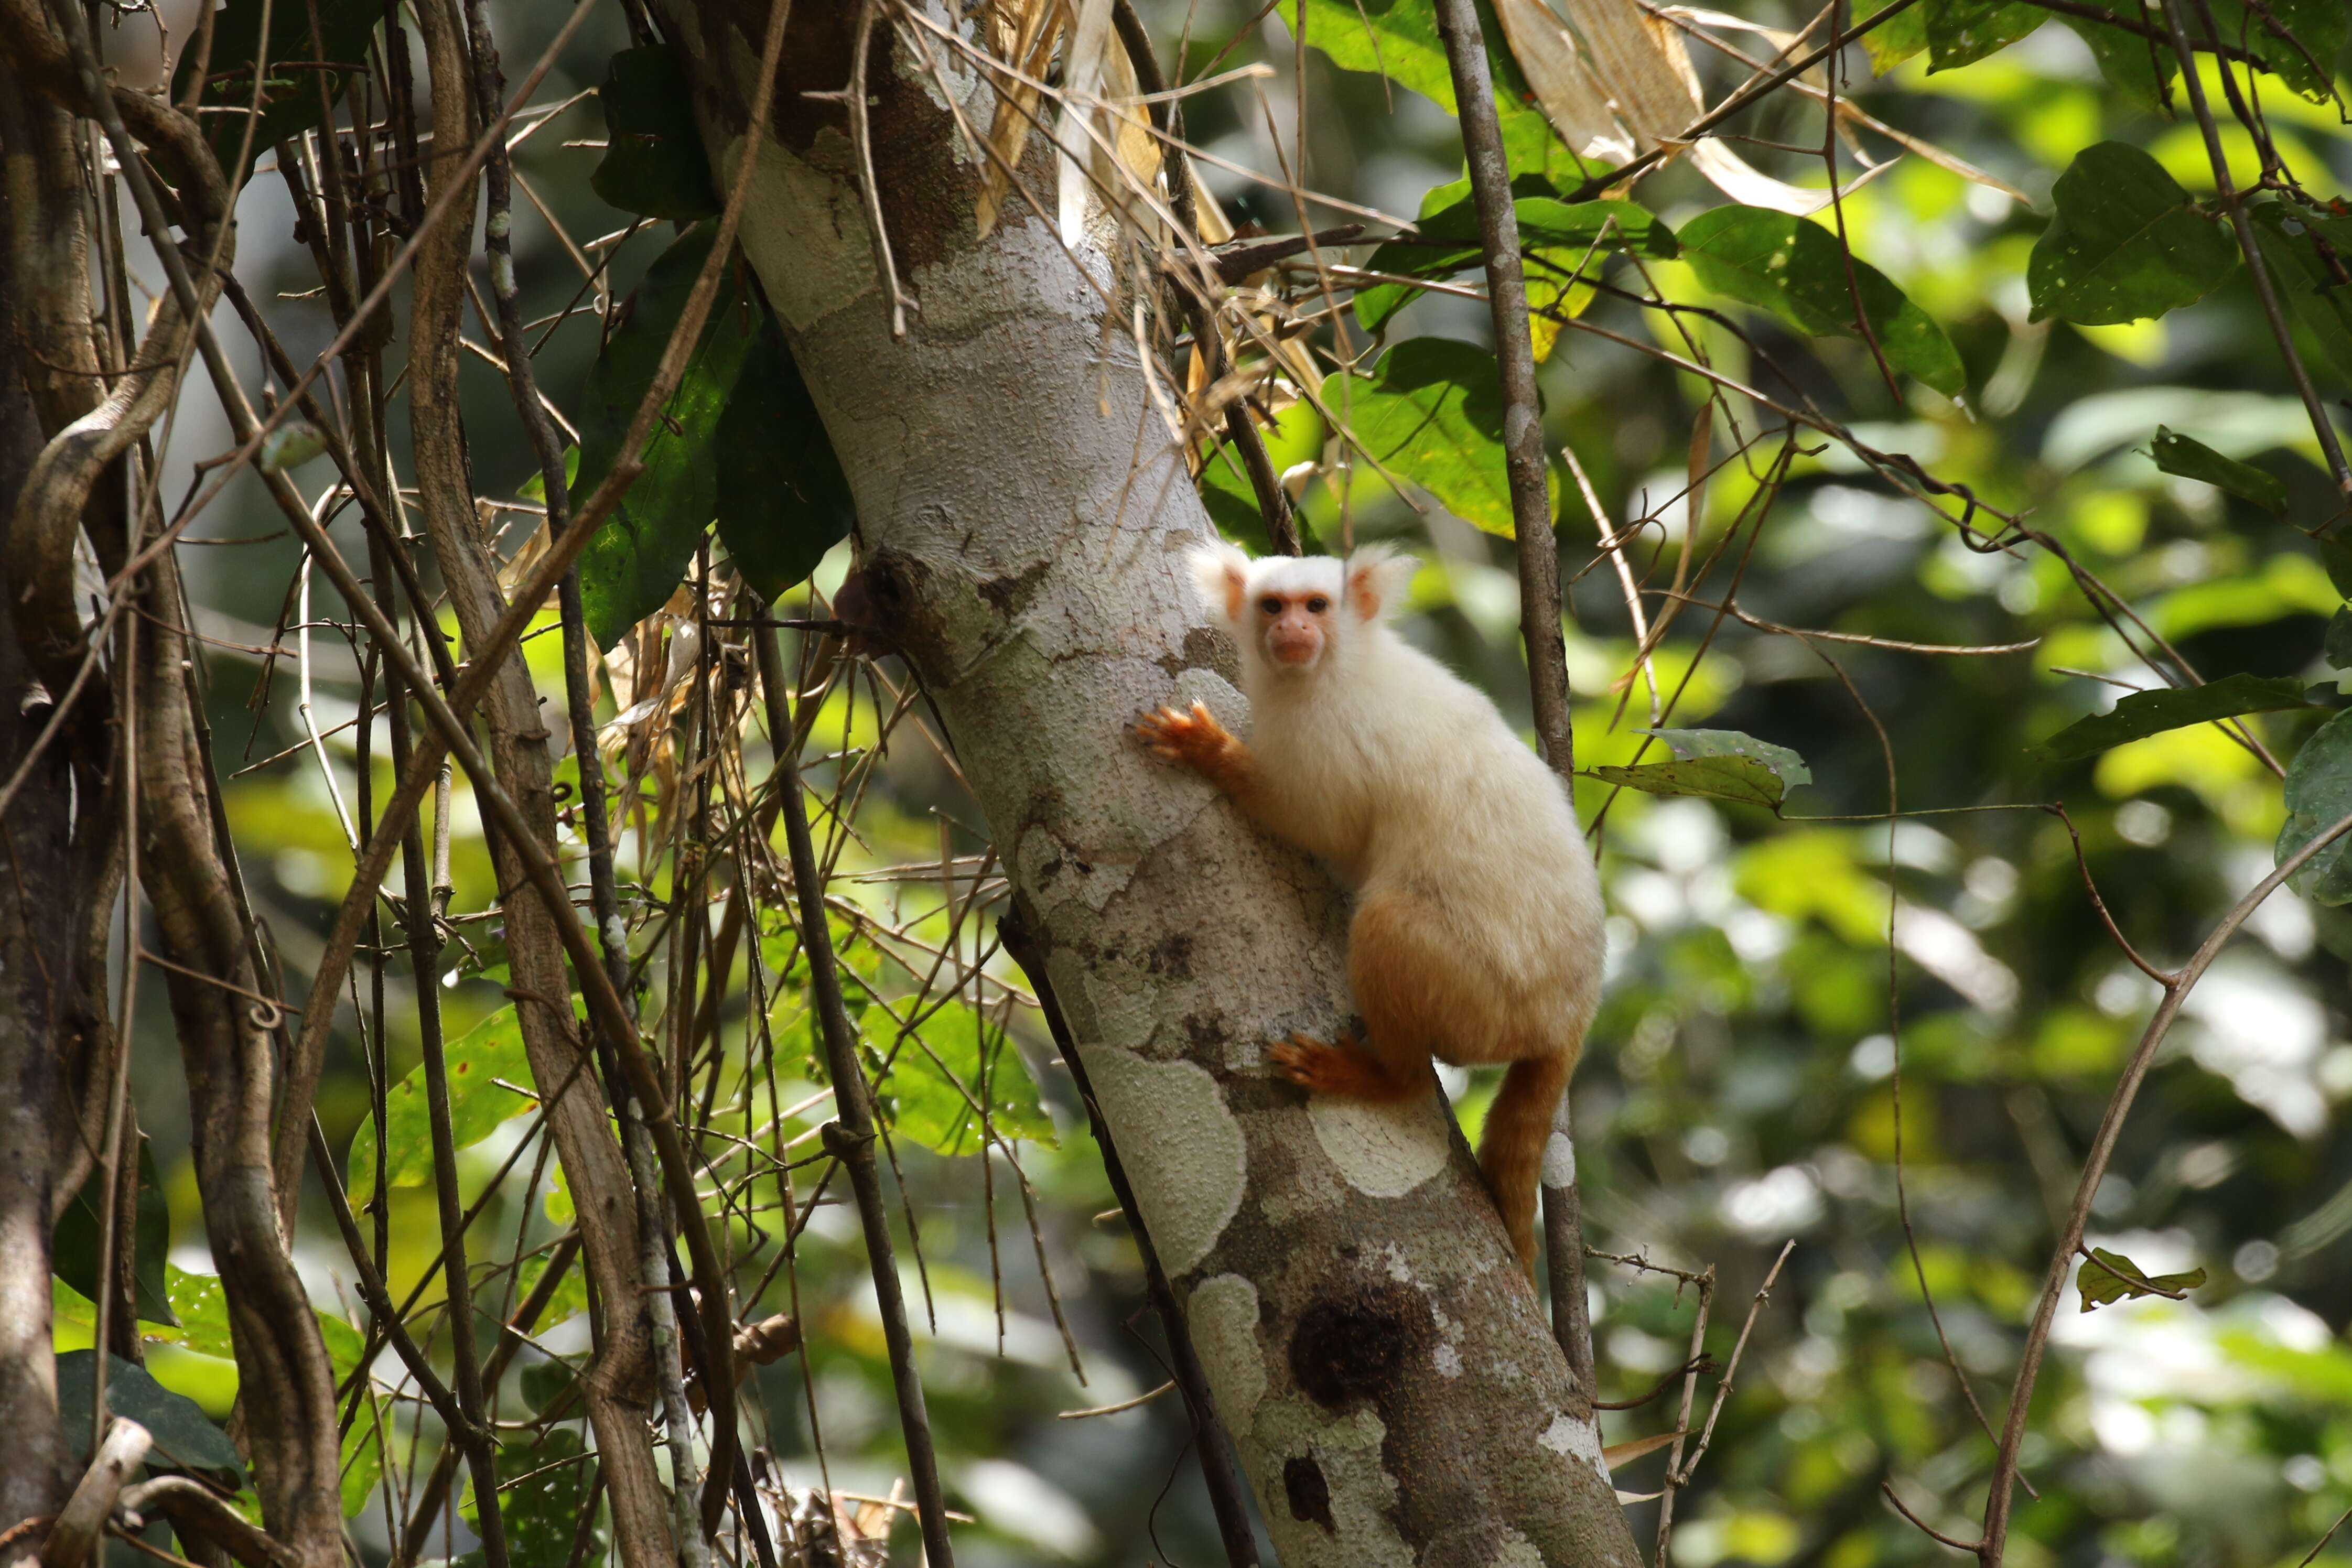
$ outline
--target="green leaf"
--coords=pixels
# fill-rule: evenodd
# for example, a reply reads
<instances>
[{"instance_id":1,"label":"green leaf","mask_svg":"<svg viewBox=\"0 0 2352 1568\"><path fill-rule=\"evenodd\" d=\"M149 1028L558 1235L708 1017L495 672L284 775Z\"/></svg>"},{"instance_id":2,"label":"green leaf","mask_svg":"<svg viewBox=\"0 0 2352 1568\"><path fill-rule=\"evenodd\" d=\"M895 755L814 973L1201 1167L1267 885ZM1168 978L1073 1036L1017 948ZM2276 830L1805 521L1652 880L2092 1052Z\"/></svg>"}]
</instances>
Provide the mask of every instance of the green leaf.
<instances>
[{"instance_id":1,"label":"green leaf","mask_svg":"<svg viewBox=\"0 0 2352 1568\"><path fill-rule=\"evenodd\" d=\"M2352 601L2352 548L2336 538L2322 537L2316 540L2322 559L2332 587L2347 601Z\"/></svg>"},{"instance_id":2,"label":"green leaf","mask_svg":"<svg viewBox=\"0 0 2352 1568\"><path fill-rule=\"evenodd\" d=\"M1923 0L1927 41L1930 57L1929 73L1955 68L1976 61L2027 37L2051 17L2048 10L2022 0Z\"/></svg>"},{"instance_id":3,"label":"green leaf","mask_svg":"<svg viewBox=\"0 0 2352 1568\"><path fill-rule=\"evenodd\" d=\"M242 143L254 96L253 68L265 13L270 17L262 111L252 139L252 157L257 160L278 142L296 137L321 123L320 81L323 77L327 102L340 106L350 77L367 73L370 42L385 9L379 0L316 0L321 43L313 41L309 4L281 0L228 0L216 13L199 120L225 171L229 168ZM172 98L182 100L192 86L196 50L186 49L179 60ZM280 68L277 61L330 62L350 69Z\"/></svg>"},{"instance_id":4,"label":"green leaf","mask_svg":"<svg viewBox=\"0 0 2352 1568\"><path fill-rule=\"evenodd\" d=\"M2106 81L2137 102L2153 109L2162 102L2158 72L2168 83L2177 73L2177 62L2167 44L2154 43L2144 36L2083 17L2065 16L2059 17L2086 43Z\"/></svg>"},{"instance_id":5,"label":"green leaf","mask_svg":"<svg viewBox=\"0 0 2352 1568\"><path fill-rule=\"evenodd\" d=\"M2234 43L2242 41L2247 52L2304 98L2315 103L2328 101L2333 92L2333 70L2352 37L2352 14L2341 0L2265 0L2252 16L2242 0L2210 0L2214 22L2220 37ZM2283 28L2292 38L2278 36Z\"/></svg>"},{"instance_id":6,"label":"green leaf","mask_svg":"<svg viewBox=\"0 0 2352 1568\"><path fill-rule=\"evenodd\" d=\"M719 214L722 205L694 117L691 93L680 61L669 47L649 46L615 52L599 93L608 133L606 152L589 181L595 193L618 210L684 224Z\"/></svg>"},{"instance_id":7,"label":"green leaf","mask_svg":"<svg viewBox=\"0 0 2352 1568\"><path fill-rule=\"evenodd\" d=\"M1764 209L1735 205L1711 209L1682 226L1677 240L1702 283L1710 289L1768 310L1790 326L1810 335L1854 335L1854 297L1858 291L1872 330L1890 364L1949 396L1966 390L1966 369L1945 330L1881 272L1856 257L1850 264L1834 234L1810 220Z\"/></svg>"},{"instance_id":8,"label":"green leaf","mask_svg":"<svg viewBox=\"0 0 2352 1568\"><path fill-rule=\"evenodd\" d=\"M559 1356L551 1356L526 1365L520 1374L519 1385L523 1397L532 1411L544 1416L555 1413L557 1401L564 1396L575 1381L579 1368L573 1362Z\"/></svg>"},{"instance_id":9,"label":"green leaf","mask_svg":"<svg viewBox=\"0 0 2352 1568\"><path fill-rule=\"evenodd\" d=\"M1363 450L1402 478L1428 492L1448 511L1488 532L1508 537L1514 528L1502 442L1503 399L1494 358L1489 351L1453 340L1420 337L1389 349L1369 384L1350 383L1346 402L1337 382L1327 385L1326 404L1350 418L1352 434Z\"/></svg>"},{"instance_id":10,"label":"green leaf","mask_svg":"<svg viewBox=\"0 0 2352 1568\"><path fill-rule=\"evenodd\" d=\"M109 1415L136 1421L149 1429L155 1444L148 1462L152 1468L174 1468L219 1478L232 1485L243 1485L245 1471L236 1446L193 1399L163 1388L143 1367L110 1353L108 1359L106 1401ZM88 1453L91 1439L91 1413L96 1352L79 1349L56 1357L56 1387L58 1414L68 1453Z\"/></svg>"},{"instance_id":11,"label":"green leaf","mask_svg":"<svg viewBox=\"0 0 2352 1568\"><path fill-rule=\"evenodd\" d=\"M2240 673L2195 687L2137 692L2126 695L2107 713L2087 716L2066 727L2032 752L2043 759L2059 762L2079 760L2106 749L2165 731L2242 715L2309 706L2303 682L2288 677L2265 678Z\"/></svg>"},{"instance_id":12,"label":"green leaf","mask_svg":"<svg viewBox=\"0 0 2352 1568\"><path fill-rule=\"evenodd\" d=\"M339 1493L344 1517L356 1517L373 1499L383 1469L379 1428L364 1409L341 1439Z\"/></svg>"},{"instance_id":13,"label":"green leaf","mask_svg":"<svg viewBox=\"0 0 2352 1568\"><path fill-rule=\"evenodd\" d=\"M2249 208L2257 245L2280 293L2341 375L2352 378L2352 285L2339 285L2321 256L2310 225L2301 212L2271 202ZM2303 232L2288 234L2285 223L2292 217Z\"/></svg>"},{"instance_id":14,"label":"green leaf","mask_svg":"<svg viewBox=\"0 0 2352 1568\"><path fill-rule=\"evenodd\" d=\"M174 1326L181 1322L170 1301L165 1270L170 1245L169 1214L149 1140L142 1134L138 1145L132 1240L135 1246L134 1296L138 1316L143 1321ZM88 1300L97 1299L105 1200L101 1173L94 1173L58 1218L52 1239L52 1272Z\"/></svg>"},{"instance_id":15,"label":"green leaf","mask_svg":"<svg viewBox=\"0 0 2352 1568\"><path fill-rule=\"evenodd\" d=\"M2324 638L2323 653L2330 665L2340 670L2352 670L2352 606L2337 611L2331 619Z\"/></svg>"},{"instance_id":16,"label":"green leaf","mask_svg":"<svg viewBox=\"0 0 2352 1568\"><path fill-rule=\"evenodd\" d=\"M505 1086L506 1082L530 1089L533 1083L515 1009L509 1005L462 1035L445 1042L444 1054L448 1078L451 1119L456 1146L461 1150L487 1138L504 1123L532 1109L534 1103ZM387 1185L401 1187L423 1186L432 1181L433 1148L424 1068L421 1063L387 1092L386 1143L392 1152L386 1169ZM378 1145L372 1117L362 1122L352 1140L347 1188L356 1207L373 1200Z\"/></svg>"},{"instance_id":17,"label":"green leaf","mask_svg":"<svg viewBox=\"0 0 2352 1568\"><path fill-rule=\"evenodd\" d=\"M1307 42L1339 66L1351 71L1377 73L1434 101L1449 114L1457 113L1447 56L1436 26L1434 7L1419 0L1305 0ZM1508 164L1517 173L1557 171L1580 182L1584 175L1541 113L1516 62L1503 44L1500 24L1485 0L1478 8L1495 76L1495 100ZM1294 7L1283 8L1286 23L1297 13Z\"/></svg>"},{"instance_id":18,"label":"green leaf","mask_svg":"<svg viewBox=\"0 0 2352 1568\"><path fill-rule=\"evenodd\" d=\"M616 510L584 548L578 566L588 629L598 648L611 648L627 630L665 604L677 585L716 510L716 465L711 453L720 416L742 365L751 336L741 312L750 308L723 288L679 383L653 426L643 452L644 468ZM650 267L622 324L613 331L590 372L580 405L581 453L575 495L582 501L614 470L632 418L647 390L713 241L714 230L707 222L682 234Z\"/></svg>"},{"instance_id":19,"label":"green leaf","mask_svg":"<svg viewBox=\"0 0 2352 1568\"><path fill-rule=\"evenodd\" d=\"M2256 467L2225 456L2201 443L2158 425L2151 453L2158 468L2166 473L2206 483L2255 504L2276 515L2284 513L2287 491L2282 481Z\"/></svg>"},{"instance_id":20,"label":"green leaf","mask_svg":"<svg viewBox=\"0 0 2352 1568\"><path fill-rule=\"evenodd\" d=\"M2287 818L2275 845L2275 863L2283 864L2316 836L2352 811L2352 711L2334 716L2306 740L2287 768L2283 794ZM2324 848L2294 875L2291 883L2303 897L2331 906L2352 902L2352 833Z\"/></svg>"},{"instance_id":21,"label":"green leaf","mask_svg":"<svg viewBox=\"0 0 2352 1568\"><path fill-rule=\"evenodd\" d=\"M1597 768L1591 771L1598 779L1654 794L1707 798L1759 805L1778 811L1790 789L1811 782L1811 772L1797 752L1735 731L1658 729L1645 732L1666 743L1675 761Z\"/></svg>"},{"instance_id":22,"label":"green leaf","mask_svg":"<svg viewBox=\"0 0 2352 1568\"><path fill-rule=\"evenodd\" d=\"M1531 289L1580 267L1595 246L1671 259L1679 253L1673 230L1644 208L1626 201L1598 201L1570 204L1549 196L1522 196L1514 203ZM1418 238L1394 240L1379 246L1366 265L1368 270L1437 279L1484 263L1475 200L1465 197L1423 219ZM1380 332L1397 310L1420 292L1402 284L1377 284L1360 290L1353 300L1358 319L1367 331Z\"/></svg>"},{"instance_id":23,"label":"green leaf","mask_svg":"<svg viewBox=\"0 0 2352 1568\"><path fill-rule=\"evenodd\" d=\"M1886 23L1871 30L1863 38L1874 74L1883 76L1895 66L1927 48L1927 15L1924 7L1915 3ZM1855 0L1851 8L1853 26L1860 28L1892 4L1894 0Z\"/></svg>"},{"instance_id":24,"label":"green leaf","mask_svg":"<svg viewBox=\"0 0 2352 1568\"><path fill-rule=\"evenodd\" d=\"M778 324L766 318L750 348L717 428L717 531L748 585L772 603L809 576L830 548L847 535L856 519L854 498L838 458Z\"/></svg>"},{"instance_id":25,"label":"green leaf","mask_svg":"<svg viewBox=\"0 0 2352 1568\"><path fill-rule=\"evenodd\" d=\"M499 1480L499 1503L511 1568L562 1568L569 1563L583 1509L588 1502L594 1466L579 1432L561 1425L522 1440L501 1444L495 1463ZM479 1529L479 1499L469 1492L461 1511L469 1524ZM586 1561L591 1564L602 1562L603 1552L593 1551Z\"/></svg>"},{"instance_id":26,"label":"green leaf","mask_svg":"<svg viewBox=\"0 0 2352 1568\"><path fill-rule=\"evenodd\" d=\"M563 1322L587 1310L585 1270L575 1262L557 1285L539 1320L541 1330ZM540 1253L525 1260L517 1274L516 1293L518 1300L529 1296L536 1287L548 1264L548 1255ZM551 1176L560 1177L560 1164L551 1165Z\"/></svg>"},{"instance_id":27,"label":"green leaf","mask_svg":"<svg viewBox=\"0 0 2352 1568\"><path fill-rule=\"evenodd\" d=\"M884 1087L894 1101L893 1131L943 1155L981 1153L981 1131L973 1103L985 1097L991 1127L999 1137L1028 1139L1053 1146L1055 1134L1019 1053L1002 1029L960 1000L940 1008L918 1030L920 1044L911 1039L899 1047Z\"/></svg>"},{"instance_id":28,"label":"green leaf","mask_svg":"<svg viewBox=\"0 0 2352 1568\"><path fill-rule=\"evenodd\" d=\"M2125 143L2106 141L2082 151L2053 186L2054 217L2032 251L2027 273L2032 321L2055 317L2081 324L2114 324L2155 318L2200 298L2224 279L2237 264L2238 252L2226 229L2197 208L2189 193L2147 152Z\"/></svg>"},{"instance_id":29,"label":"green leaf","mask_svg":"<svg viewBox=\"0 0 2352 1568\"><path fill-rule=\"evenodd\" d=\"M2126 1256L2096 1247L2078 1269L2076 1281L2081 1297L2081 1312L2087 1312L2119 1301L2154 1296L2178 1299L2207 1282L2207 1272L2202 1267L2188 1272L2149 1277Z\"/></svg>"}]
</instances>

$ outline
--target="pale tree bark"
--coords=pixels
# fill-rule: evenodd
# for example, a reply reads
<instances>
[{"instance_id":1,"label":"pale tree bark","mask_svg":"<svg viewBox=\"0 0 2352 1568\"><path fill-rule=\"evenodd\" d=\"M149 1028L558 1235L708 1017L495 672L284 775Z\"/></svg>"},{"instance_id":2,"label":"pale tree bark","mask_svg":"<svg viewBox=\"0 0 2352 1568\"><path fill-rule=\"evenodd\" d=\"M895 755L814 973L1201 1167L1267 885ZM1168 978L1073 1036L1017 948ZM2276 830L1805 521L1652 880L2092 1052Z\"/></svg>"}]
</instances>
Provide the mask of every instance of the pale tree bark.
<instances>
[{"instance_id":1,"label":"pale tree bark","mask_svg":"<svg viewBox=\"0 0 2352 1568\"><path fill-rule=\"evenodd\" d=\"M978 240L971 211L982 165L955 124L988 125L992 96L936 37L929 68L887 6L874 6L868 89L878 204L912 308L905 339L893 340L843 105L843 89L861 8L844 0L795 0L783 70L742 232L750 257L784 326L856 491L866 601L935 699L1016 888L1266 1522L1287 1567L1501 1563L1634 1566L1639 1561L1601 1461L1596 1426L1507 1244L1462 1139L1433 1098L1391 1113L1306 1098L1270 1071L1264 1044L1297 1029L1328 1036L1345 1020L1344 894L1319 868L1246 828L1202 783L1151 761L1128 736L1131 717L1151 705L1197 699L1244 727L1233 653L1192 605L1179 556L1209 525L1139 371L1129 327L1133 285L1096 245L1071 256L1016 193L993 234ZM718 173L735 172L766 6L676 7ZM1052 204L1046 137L1034 136L1024 178ZM971 35L961 10L932 5L930 19Z\"/></svg>"}]
</instances>

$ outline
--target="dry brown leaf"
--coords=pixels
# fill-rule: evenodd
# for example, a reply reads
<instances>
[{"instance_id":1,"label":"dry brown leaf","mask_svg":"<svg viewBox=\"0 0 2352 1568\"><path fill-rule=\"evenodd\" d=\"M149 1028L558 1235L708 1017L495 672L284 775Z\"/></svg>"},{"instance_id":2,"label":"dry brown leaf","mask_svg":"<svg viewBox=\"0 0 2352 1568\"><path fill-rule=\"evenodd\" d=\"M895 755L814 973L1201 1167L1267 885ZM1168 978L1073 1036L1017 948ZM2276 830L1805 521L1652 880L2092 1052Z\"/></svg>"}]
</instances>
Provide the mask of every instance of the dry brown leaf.
<instances>
[{"instance_id":1,"label":"dry brown leaf","mask_svg":"<svg viewBox=\"0 0 2352 1568\"><path fill-rule=\"evenodd\" d=\"M1606 1446L1601 1450L1603 1459L1612 1469L1666 1447L1686 1434L1678 1430Z\"/></svg>"},{"instance_id":2,"label":"dry brown leaf","mask_svg":"<svg viewBox=\"0 0 2352 1568\"><path fill-rule=\"evenodd\" d=\"M1025 78L1007 85L1003 78L994 78L998 98L987 136L998 157L987 160L981 193L974 209L978 235L985 238L996 225L1011 186L1011 172L1018 168L1042 96L1041 89L1031 84L1044 79L1067 12L1063 0L1008 0L991 8L992 41L1003 59Z\"/></svg>"}]
</instances>

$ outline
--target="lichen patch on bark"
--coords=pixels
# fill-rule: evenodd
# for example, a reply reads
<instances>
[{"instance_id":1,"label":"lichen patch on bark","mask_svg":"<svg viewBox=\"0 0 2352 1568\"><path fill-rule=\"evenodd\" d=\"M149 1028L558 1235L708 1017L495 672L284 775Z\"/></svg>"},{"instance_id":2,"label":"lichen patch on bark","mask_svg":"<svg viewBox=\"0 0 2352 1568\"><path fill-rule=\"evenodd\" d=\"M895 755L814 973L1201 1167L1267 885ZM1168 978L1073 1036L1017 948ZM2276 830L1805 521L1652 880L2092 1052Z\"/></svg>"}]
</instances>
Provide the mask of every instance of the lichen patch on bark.
<instances>
[{"instance_id":1,"label":"lichen patch on bark","mask_svg":"<svg viewBox=\"0 0 2352 1568\"><path fill-rule=\"evenodd\" d=\"M1186 1274L1205 1259L1241 1207L1247 1179L1243 1134L1209 1071L1189 1061L1155 1062L1115 1047L1081 1043L1086 1070L1107 1119L1122 1130L1119 1155L1133 1176L1138 1198L1164 1269L1171 1277Z\"/></svg>"},{"instance_id":2,"label":"lichen patch on bark","mask_svg":"<svg viewBox=\"0 0 2352 1568\"><path fill-rule=\"evenodd\" d=\"M1308 1100L1307 1112L1320 1147L1349 1186L1370 1196L1385 1198L1402 1197L1444 1170L1452 1154L1448 1130L1433 1094L1396 1104L1380 1105L1315 1094Z\"/></svg>"}]
</instances>

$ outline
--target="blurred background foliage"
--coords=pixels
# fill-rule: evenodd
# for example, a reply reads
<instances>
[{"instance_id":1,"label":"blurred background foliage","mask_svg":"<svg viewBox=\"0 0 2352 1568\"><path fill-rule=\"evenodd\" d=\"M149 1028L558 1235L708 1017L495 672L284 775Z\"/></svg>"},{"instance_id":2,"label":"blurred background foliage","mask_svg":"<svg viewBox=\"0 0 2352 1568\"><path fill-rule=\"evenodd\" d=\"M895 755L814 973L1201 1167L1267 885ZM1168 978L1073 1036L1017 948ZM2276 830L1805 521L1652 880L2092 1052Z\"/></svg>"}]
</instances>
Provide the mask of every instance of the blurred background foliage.
<instances>
[{"instance_id":1,"label":"blurred background foliage","mask_svg":"<svg viewBox=\"0 0 2352 1568\"><path fill-rule=\"evenodd\" d=\"M1713 1267L1720 1286L1704 1348L1726 1355L1765 1269L1793 1240L1705 1465L1678 1504L1675 1559L1686 1567L1924 1563L1945 1555L1881 1498L1883 1482L1929 1522L1965 1536L2053 1229L2113 1082L2156 998L2093 912L2067 822L2117 924L2159 962L2181 958L2266 870L2284 815L2279 779L2210 726L2051 764L2031 749L2147 673L2087 604L2061 559L1987 552L1809 437L1742 559L1738 606L1756 621L1849 638L1810 643L1690 603L1654 659L1675 724L1736 729L1795 750L1813 779L1784 810L1579 789L1610 892L1610 981L1574 1092L1590 1242L1687 1270ZM1635 342L1689 352L1686 330L1723 375L1763 386L1774 377L2000 508L2030 514L2206 674L2332 679L2323 633L2340 600L2306 532L2335 515L2316 446L2242 269L2193 308L2121 326L2031 319L2029 251L2048 222L2050 189L2072 159L2103 140L2144 148L2190 192L2213 179L2195 125L2104 76L2087 46L2057 24L1955 72L1920 55L1845 85L1881 117L1971 161L2035 205L1908 156L1843 204L1851 247L1940 323L1965 366L1966 392L1904 382L1899 402L1864 342L1807 336L1709 291L1687 260L1613 261L1604 277L1725 321L1587 295L1568 303ZM1076 1100L1014 974L992 948L998 892L974 810L888 664L837 679L811 732L820 795L855 796L854 829L820 820L860 1025L891 1128L902 1262L966 1562L1204 1564L1218 1558L1178 1401L1059 1419L1135 1398L1164 1381L1139 1270ZM2015 1562L2292 1564L2352 1503L2352 921L2282 890L2191 995L2096 1199L2093 1237L2154 1272L2205 1268L2187 1300L2129 1301L2084 1314L2069 1293L2026 1450ZM745 1318L792 1312L803 1348L755 1372L748 1404L781 1474L885 1499L899 1472L899 1435L854 1213L804 1169L789 1266L771 1267L784 1213L775 1155L813 1152L831 1108L781 899L751 900L715 1015L721 1112L704 1142L730 1187ZM299 552L250 487L190 536L226 791L254 904L297 977L349 878L358 666L339 628L314 626L309 701L345 800L303 749L301 693L282 659ZM1650 587L1731 535L1759 497L1769 445L1707 485L1699 517L1685 506L1688 444L1705 385L1655 358L1576 330L1550 344L1542 371L1548 438L1589 476L1601 518L1556 472L1580 767L1623 763L1650 725L1604 529ZM1295 50L1283 19L1231 0L1143 6L1191 73L1265 61L1271 73L1186 104L1202 175L1234 220L1293 232L1300 216L1276 172L1384 214L1418 214L1460 172L1459 135L1444 108ZM452 1057L478 1067L460 1110L486 1303L511 1303L541 1267L569 1201L538 1139L514 1049L488 856L461 779L450 811L456 935L442 982ZM1441 510L1408 503L1339 450L1304 406L1269 434L1278 468L1321 462L1301 493L1319 537L1409 539L1424 564L1409 632L1526 716L1510 543ZM600 119L587 93L627 41L616 9L569 48L538 99L561 108L516 151L517 168L564 236L518 203L520 277L531 318L626 294L670 231L609 208L590 187ZM667 612L623 643L607 742L643 799L619 840L650 1018L666 1003L662 922L677 875L673 691L651 677L693 620L694 571ZM233 1394L173 1081L162 988L142 990L140 1124L153 1142L179 1325L153 1323L152 1369L224 1415ZM1604 1395L1643 1393L1690 1354L1695 1294L1668 1279L1596 1261L1593 1319ZM395 1087L390 1285L428 1312L439 1295L427 1155ZM469 359L463 387L477 486L528 507L530 452L495 368ZM393 1531L384 1442L408 1469L412 1406L379 1398L351 1448L352 1531L371 1562ZM279 183L259 179L245 198L242 272L257 296L313 286ZM510 1416L558 1398L588 1340L583 1299L561 1292L509 1376ZM2323 193L2352 179L2336 106L2272 90L2263 101L2282 150ZM358 1196L375 1146L355 1033L340 1034L318 1105ZM2158 468L2159 423L2272 476L2285 517ZM1485 307L1436 294L1402 305L1390 341L1486 346ZM1752 117L1758 163L1802 182L1819 108L1790 99ZM299 1255L322 1315L362 1322L315 1191ZM600 350L593 310L548 340L540 379L573 408ZM359 984L379 988L388 1077L415 1067L403 962ZM1676 228L1722 199L1685 167L1637 189ZM509 60L534 56L560 19L541 6L492 7ZM299 361L331 335L324 305L273 302ZM1674 1396L1603 1420L1608 1440L1672 1430ZM2288 758L2325 716L2318 709L2246 721ZM847 566L840 550L784 608L820 611ZM87 1346L90 1308L60 1283L61 1349ZM562 728L552 636L526 644ZM1458 1113L1474 1124L1493 1089L1452 1074ZM1649 1491L1664 1456L1622 1468L1619 1484ZM766 777L761 731L729 787ZM740 646L713 657L722 686L744 683ZM1750 20L1798 26L1801 8L1759 4ZM2320 353L2306 353L2331 402L2346 391ZM1701 76L1717 89L1735 73L1703 48Z\"/></svg>"}]
</instances>

